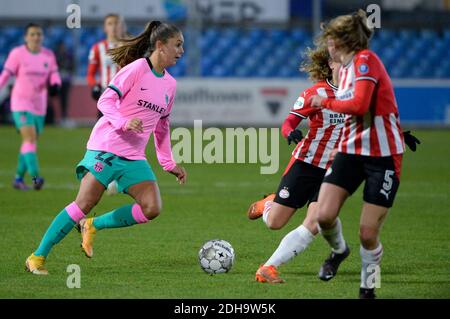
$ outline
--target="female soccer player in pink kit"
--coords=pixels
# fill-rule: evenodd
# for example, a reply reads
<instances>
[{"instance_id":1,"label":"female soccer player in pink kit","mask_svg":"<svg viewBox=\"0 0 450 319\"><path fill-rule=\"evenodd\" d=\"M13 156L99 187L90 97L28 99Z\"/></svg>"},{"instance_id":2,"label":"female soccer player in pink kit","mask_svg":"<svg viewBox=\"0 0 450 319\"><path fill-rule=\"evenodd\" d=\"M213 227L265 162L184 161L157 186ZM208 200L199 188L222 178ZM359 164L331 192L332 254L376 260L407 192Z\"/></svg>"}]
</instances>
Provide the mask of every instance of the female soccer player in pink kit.
<instances>
[{"instance_id":1,"label":"female soccer player in pink kit","mask_svg":"<svg viewBox=\"0 0 450 319\"><path fill-rule=\"evenodd\" d=\"M25 44L15 48L9 54L0 77L0 89L6 84L11 76L15 76L16 78L11 98L11 109L16 127L22 136L22 140L13 187L20 190L28 190L29 188L24 182L24 176L27 171L32 178L34 189L38 190L42 188L45 180L40 176L37 155L37 137L43 130L47 105L47 93L54 95L61 84L58 68L54 54L51 50L42 47L43 35L41 27L35 24L28 24L25 29Z\"/></svg>"},{"instance_id":2,"label":"female soccer player in pink kit","mask_svg":"<svg viewBox=\"0 0 450 319\"><path fill-rule=\"evenodd\" d=\"M124 45L111 51L114 62L121 66L121 70L115 75L108 87L99 99L98 108L105 115L95 124L88 142L86 154L75 170L82 183L75 201L66 206L55 218L49 227L36 251L26 259L26 269L34 274L43 275L49 274L44 266L45 260L52 247L62 239L79 222L81 227L82 239L82 247L87 257L93 257L93 242L96 232L105 228L125 227L146 222L157 217L161 210L161 199L155 176L146 159L145 151L150 135L154 132L155 148L158 160L163 169L175 175L180 183L185 183L187 174L183 168L176 165L172 155L170 140L169 118L175 97L176 81L164 68L175 64L184 52L183 47L184 38L178 27L157 21L153 21L146 28L143 33L136 37L124 40ZM129 194L136 202L123 206L98 217L84 219L99 201L107 186L113 180L117 181L119 191Z\"/></svg>"}]
</instances>

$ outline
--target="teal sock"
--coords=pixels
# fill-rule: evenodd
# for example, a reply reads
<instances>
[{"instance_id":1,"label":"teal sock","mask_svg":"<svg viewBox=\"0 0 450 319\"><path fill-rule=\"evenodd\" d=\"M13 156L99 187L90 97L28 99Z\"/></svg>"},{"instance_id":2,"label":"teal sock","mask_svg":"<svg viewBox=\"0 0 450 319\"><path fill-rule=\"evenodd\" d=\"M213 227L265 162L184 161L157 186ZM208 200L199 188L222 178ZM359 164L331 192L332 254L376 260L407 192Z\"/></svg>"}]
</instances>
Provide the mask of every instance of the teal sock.
<instances>
[{"instance_id":1,"label":"teal sock","mask_svg":"<svg viewBox=\"0 0 450 319\"><path fill-rule=\"evenodd\" d=\"M106 228L113 228L126 227L134 225L138 223L134 218L132 212L133 205L126 205L104 214L100 216L93 219L93 224L96 229L99 230Z\"/></svg>"},{"instance_id":2,"label":"teal sock","mask_svg":"<svg viewBox=\"0 0 450 319\"><path fill-rule=\"evenodd\" d=\"M47 230L42 239L38 248L34 253L34 255L47 257L50 251L54 245L58 243L72 230L76 223L70 216L65 208L56 216Z\"/></svg>"},{"instance_id":3,"label":"teal sock","mask_svg":"<svg viewBox=\"0 0 450 319\"><path fill-rule=\"evenodd\" d=\"M37 155L35 152L28 152L23 154L27 168L28 172L31 175L29 176L35 177L39 176L39 168L38 164Z\"/></svg>"},{"instance_id":4,"label":"teal sock","mask_svg":"<svg viewBox=\"0 0 450 319\"><path fill-rule=\"evenodd\" d=\"M26 164L25 159L22 153L19 153L18 160L18 162L16 170L16 178L23 178L26 172L27 168Z\"/></svg>"}]
</instances>

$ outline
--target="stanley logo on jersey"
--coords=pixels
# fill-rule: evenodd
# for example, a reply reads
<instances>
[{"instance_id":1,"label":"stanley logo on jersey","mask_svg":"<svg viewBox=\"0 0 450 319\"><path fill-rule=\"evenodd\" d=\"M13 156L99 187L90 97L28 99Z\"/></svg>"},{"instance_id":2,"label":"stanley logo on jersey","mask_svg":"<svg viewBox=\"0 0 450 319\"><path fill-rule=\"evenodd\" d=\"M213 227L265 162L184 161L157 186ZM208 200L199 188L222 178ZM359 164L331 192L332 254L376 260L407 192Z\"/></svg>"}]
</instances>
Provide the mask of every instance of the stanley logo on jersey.
<instances>
[{"instance_id":1,"label":"stanley logo on jersey","mask_svg":"<svg viewBox=\"0 0 450 319\"><path fill-rule=\"evenodd\" d=\"M163 113L166 109L150 102L143 100L139 99L137 104L138 106L142 106L150 110L154 111L158 113L163 114Z\"/></svg>"}]
</instances>

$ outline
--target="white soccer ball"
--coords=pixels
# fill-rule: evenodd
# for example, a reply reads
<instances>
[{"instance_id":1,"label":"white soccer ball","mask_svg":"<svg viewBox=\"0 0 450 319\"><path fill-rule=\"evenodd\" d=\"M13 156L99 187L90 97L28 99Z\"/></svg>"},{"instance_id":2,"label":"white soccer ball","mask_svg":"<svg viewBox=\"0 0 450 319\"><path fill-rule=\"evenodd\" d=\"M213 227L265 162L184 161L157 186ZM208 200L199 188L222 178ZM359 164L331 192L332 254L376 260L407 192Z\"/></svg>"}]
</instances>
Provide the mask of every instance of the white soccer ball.
<instances>
[{"instance_id":1,"label":"white soccer ball","mask_svg":"<svg viewBox=\"0 0 450 319\"><path fill-rule=\"evenodd\" d=\"M107 188L106 193L108 196L112 196L118 194L118 188L117 183L115 180L109 183Z\"/></svg>"},{"instance_id":2,"label":"white soccer ball","mask_svg":"<svg viewBox=\"0 0 450 319\"><path fill-rule=\"evenodd\" d=\"M206 242L200 249L199 254L198 252L199 263L201 267L206 273L212 274L224 273L228 272L232 268L234 261L235 256L233 248L230 243L224 240L218 239L214 239Z\"/></svg>"}]
</instances>

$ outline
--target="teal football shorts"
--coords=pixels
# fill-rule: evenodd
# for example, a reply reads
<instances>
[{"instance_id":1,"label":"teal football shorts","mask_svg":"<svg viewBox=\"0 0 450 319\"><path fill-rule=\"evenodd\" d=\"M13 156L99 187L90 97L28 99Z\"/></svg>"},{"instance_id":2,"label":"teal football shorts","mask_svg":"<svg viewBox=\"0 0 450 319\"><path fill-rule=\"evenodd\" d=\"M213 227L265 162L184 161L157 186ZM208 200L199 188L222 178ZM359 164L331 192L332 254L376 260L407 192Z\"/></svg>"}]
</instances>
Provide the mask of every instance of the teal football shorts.
<instances>
[{"instance_id":1,"label":"teal football shorts","mask_svg":"<svg viewBox=\"0 0 450 319\"><path fill-rule=\"evenodd\" d=\"M149 164L146 160L129 160L111 153L102 151L87 150L84 157L77 166L76 171L77 178L81 180L87 172L92 173L97 180L107 189L109 183L115 180L117 183L118 192L127 193L128 188L133 185L146 181L156 181L156 177Z\"/></svg>"}]
</instances>

